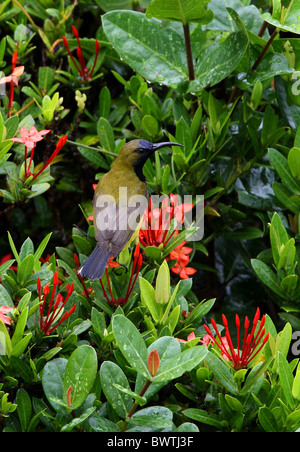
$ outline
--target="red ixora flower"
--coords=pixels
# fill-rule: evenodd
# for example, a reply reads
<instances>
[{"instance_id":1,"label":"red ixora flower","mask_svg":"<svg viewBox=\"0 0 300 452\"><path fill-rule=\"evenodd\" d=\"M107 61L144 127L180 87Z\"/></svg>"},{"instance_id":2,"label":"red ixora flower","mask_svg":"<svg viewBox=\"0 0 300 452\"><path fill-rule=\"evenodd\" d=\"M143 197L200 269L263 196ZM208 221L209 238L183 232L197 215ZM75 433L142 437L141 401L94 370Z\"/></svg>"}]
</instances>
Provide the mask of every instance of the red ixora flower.
<instances>
[{"instance_id":1,"label":"red ixora flower","mask_svg":"<svg viewBox=\"0 0 300 452\"><path fill-rule=\"evenodd\" d=\"M108 274L107 267L114 267L120 265L110 259L107 266L105 270L107 282L108 283L109 295L107 293L105 289L101 278L100 282L104 296L108 302L108 303L112 305L123 306L127 303L132 292L139 274L141 267L142 267L143 259L142 255L140 251L140 244L137 244L134 253L134 259L130 277L126 293L124 297L115 298L112 291L111 285Z\"/></svg>"},{"instance_id":2,"label":"red ixora flower","mask_svg":"<svg viewBox=\"0 0 300 452\"><path fill-rule=\"evenodd\" d=\"M216 333L218 340L216 339L208 326L204 324L204 327L213 342L218 346L222 353L222 355L226 360L231 362L232 367L236 370L247 367L254 358L261 350L269 339L269 333L265 335L265 330L264 326L265 322L265 316L262 317L258 329L256 330L260 317L260 310L258 307L254 316L253 325L251 331L249 332L250 323L248 317L246 316L244 324L244 336L243 341L241 344L240 331L240 319L237 314L235 320L237 331L237 348L234 349L229 331L227 319L223 313L222 318L226 332L225 337L221 337L215 321L211 318L211 323Z\"/></svg>"},{"instance_id":3,"label":"red ixora flower","mask_svg":"<svg viewBox=\"0 0 300 452\"><path fill-rule=\"evenodd\" d=\"M11 112L13 103L14 91L14 86L18 86L19 78L23 73L24 71L24 66L16 66L17 62L17 51L14 51L12 58L12 73L8 76L4 77L0 79L0 84L3 84L10 83L10 90L8 108L8 116L11 117Z\"/></svg>"},{"instance_id":4,"label":"red ixora flower","mask_svg":"<svg viewBox=\"0 0 300 452\"><path fill-rule=\"evenodd\" d=\"M63 37L63 43L73 63L81 78L84 83L91 79L95 68L99 53L100 49L100 45L97 39L95 42L95 57L93 66L91 70L88 69L84 58L80 41L79 34L75 26L72 26L73 33L77 40L78 46L76 49L76 51L80 67L79 67L74 58L70 50L68 42L66 37Z\"/></svg>"},{"instance_id":5,"label":"red ixora flower","mask_svg":"<svg viewBox=\"0 0 300 452\"><path fill-rule=\"evenodd\" d=\"M179 245L172 251L171 250L170 257L166 260L176 260L175 265L171 269L174 273L179 275L181 279L188 279L192 275L196 273L196 269L187 266L189 262L189 255L193 250L192 248L184 246L186 244L186 240Z\"/></svg>"},{"instance_id":6,"label":"red ixora flower","mask_svg":"<svg viewBox=\"0 0 300 452\"><path fill-rule=\"evenodd\" d=\"M154 246L159 247L162 243L165 247L173 236L178 233L178 229L184 223L184 214L193 208L193 204L187 203L178 204L178 196L176 195L170 194L170 198L166 196L163 200L160 208L153 209L152 198L149 199L148 207L145 212L143 224L139 234L140 243L144 246ZM172 232L170 233L171 222L174 218L177 221ZM170 200L170 206L168 205Z\"/></svg>"},{"instance_id":7,"label":"red ixora flower","mask_svg":"<svg viewBox=\"0 0 300 452\"><path fill-rule=\"evenodd\" d=\"M62 137L61 137L58 142L54 151L47 161L39 171L33 175L33 179L35 179L49 166L65 144L67 140L68 136L66 135Z\"/></svg>"},{"instance_id":8,"label":"red ixora flower","mask_svg":"<svg viewBox=\"0 0 300 452\"><path fill-rule=\"evenodd\" d=\"M57 272L54 272L53 282L53 286L50 300L48 305L48 309L46 308L47 296L50 291L48 282L42 289L41 282L39 278L37 280L37 287L39 296L40 306L40 328L46 335L50 335L53 330L54 330L70 316L74 311L77 305L73 305L71 309L67 312L62 315L59 320L58 318L62 311L66 303L73 292L74 288L73 284L69 287L67 295L65 299L59 292L56 296L56 289L59 283ZM42 300L42 291L44 296Z\"/></svg>"}]
</instances>

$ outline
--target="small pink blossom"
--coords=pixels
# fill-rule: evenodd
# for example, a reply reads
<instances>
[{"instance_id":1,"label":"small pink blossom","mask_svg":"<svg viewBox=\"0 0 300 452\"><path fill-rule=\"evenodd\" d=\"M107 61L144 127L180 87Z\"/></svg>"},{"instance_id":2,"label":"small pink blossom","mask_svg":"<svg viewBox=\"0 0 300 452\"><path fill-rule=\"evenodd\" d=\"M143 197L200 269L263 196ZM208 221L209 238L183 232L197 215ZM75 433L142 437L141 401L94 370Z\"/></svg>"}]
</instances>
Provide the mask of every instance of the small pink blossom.
<instances>
[{"instance_id":1,"label":"small pink blossom","mask_svg":"<svg viewBox=\"0 0 300 452\"><path fill-rule=\"evenodd\" d=\"M12 83L16 86L18 86L19 78L22 75L24 71L24 66L17 66L19 67L15 67L15 68L9 76L6 76L0 79L0 84Z\"/></svg>"},{"instance_id":2,"label":"small pink blossom","mask_svg":"<svg viewBox=\"0 0 300 452\"><path fill-rule=\"evenodd\" d=\"M0 318L5 324L10 325L12 321L12 320L9 316L5 315L8 314L13 308L6 306L1 306L0 309Z\"/></svg>"},{"instance_id":3,"label":"small pink blossom","mask_svg":"<svg viewBox=\"0 0 300 452\"><path fill-rule=\"evenodd\" d=\"M49 130L43 130L39 132L34 126L32 126L29 131L26 127L21 127L20 132L21 138L11 138L11 141L23 143L28 149L33 149L35 145L35 143L40 141L42 140L44 135L49 133L51 131Z\"/></svg>"}]
</instances>

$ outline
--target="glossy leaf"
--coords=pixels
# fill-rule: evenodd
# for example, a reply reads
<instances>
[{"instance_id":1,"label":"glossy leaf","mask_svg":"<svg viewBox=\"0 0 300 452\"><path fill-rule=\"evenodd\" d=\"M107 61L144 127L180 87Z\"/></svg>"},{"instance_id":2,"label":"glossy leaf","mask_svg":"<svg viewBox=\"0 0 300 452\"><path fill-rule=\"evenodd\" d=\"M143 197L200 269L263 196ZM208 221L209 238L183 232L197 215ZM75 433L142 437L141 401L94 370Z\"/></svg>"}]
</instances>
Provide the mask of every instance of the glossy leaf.
<instances>
[{"instance_id":1,"label":"glossy leaf","mask_svg":"<svg viewBox=\"0 0 300 452\"><path fill-rule=\"evenodd\" d=\"M293 33L300 34L299 14L300 6L300 0L293 0L290 4L289 8L285 10L285 17L282 23L279 16L278 18L278 13L273 13L273 17L270 13L264 13L262 16L263 20L264 20L270 24L283 31Z\"/></svg>"},{"instance_id":2,"label":"glossy leaf","mask_svg":"<svg viewBox=\"0 0 300 452\"><path fill-rule=\"evenodd\" d=\"M144 341L141 335L135 326L130 320L125 317L121 315L117 315L113 317L112 326L113 332L118 345L122 353L125 357L129 363L137 372L150 379L151 377L147 364L148 354L146 346Z\"/></svg>"},{"instance_id":3,"label":"glossy leaf","mask_svg":"<svg viewBox=\"0 0 300 452\"><path fill-rule=\"evenodd\" d=\"M21 388L17 391L16 397L17 411L22 430L22 432L26 432L29 426L32 414L32 408L31 399L29 395L25 389Z\"/></svg>"},{"instance_id":4,"label":"glossy leaf","mask_svg":"<svg viewBox=\"0 0 300 452\"><path fill-rule=\"evenodd\" d=\"M144 14L136 12L126 11L114 11L105 14L102 18L103 22L104 32L122 59L145 78L150 81L157 82L176 88L182 82L188 79L188 73L183 35L178 34L172 27L161 27L161 22L155 19L147 19Z\"/></svg>"},{"instance_id":5,"label":"glossy leaf","mask_svg":"<svg viewBox=\"0 0 300 452\"><path fill-rule=\"evenodd\" d=\"M284 298L285 298L286 294L281 288L276 275L275 274L265 263L261 261L256 259L252 259L251 262L253 270L261 281L274 292L278 295Z\"/></svg>"},{"instance_id":6,"label":"glossy leaf","mask_svg":"<svg viewBox=\"0 0 300 452\"><path fill-rule=\"evenodd\" d=\"M238 394L238 387L233 378L232 372L228 366L218 357L211 352L208 352L207 357L206 355L206 360L209 366L213 372L216 379L232 394Z\"/></svg>"},{"instance_id":7,"label":"glossy leaf","mask_svg":"<svg viewBox=\"0 0 300 452\"><path fill-rule=\"evenodd\" d=\"M96 377L97 367L97 357L95 349L87 345L80 345L71 355L66 366L63 384L63 399L66 404L67 402L67 392L70 387L72 388L71 397L72 404L70 408L76 409L82 405L88 395Z\"/></svg>"},{"instance_id":8,"label":"glossy leaf","mask_svg":"<svg viewBox=\"0 0 300 452\"><path fill-rule=\"evenodd\" d=\"M243 32L239 31L230 34L225 40L220 43L212 44L205 49L202 54L198 65L196 69L196 79L191 82L188 90L189 92L198 93L208 86L214 86L233 72L246 52L248 45L248 38Z\"/></svg>"},{"instance_id":9,"label":"glossy leaf","mask_svg":"<svg viewBox=\"0 0 300 452\"><path fill-rule=\"evenodd\" d=\"M159 19L163 19L179 21L185 25L189 22L199 22L203 24L208 23L212 20L213 16L212 11L206 11L205 6L210 0L164 0L163 2L160 0L153 0L150 4L146 11L146 16L150 18L155 17Z\"/></svg>"},{"instance_id":10,"label":"glossy leaf","mask_svg":"<svg viewBox=\"0 0 300 452\"><path fill-rule=\"evenodd\" d=\"M66 408L56 401L61 400L62 402L63 396L63 379L67 363L67 359L62 358L58 358L46 363L44 368L42 376L42 384L44 392L51 406L58 412L66 412Z\"/></svg>"},{"instance_id":11,"label":"glossy leaf","mask_svg":"<svg viewBox=\"0 0 300 452\"><path fill-rule=\"evenodd\" d=\"M262 427L265 432L277 432L278 430L276 420L272 412L269 408L265 406L266 407L262 407L259 409L258 418L260 423Z\"/></svg>"},{"instance_id":12,"label":"glossy leaf","mask_svg":"<svg viewBox=\"0 0 300 452\"><path fill-rule=\"evenodd\" d=\"M202 360L206 358L207 350L205 346L198 346L184 351L177 356L171 359L164 364L161 364L154 378L153 377L153 382L156 383L171 380L177 378L187 371L191 370L199 364Z\"/></svg>"},{"instance_id":13,"label":"glossy leaf","mask_svg":"<svg viewBox=\"0 0 300 452\"><path fill-rule=\"evenodd\" d=\"M299 180L300 180L300 148L296 147L295 147L291 149L288 156L288 162L289 168L293 176Z\"/></svg>"},{"instance_id":14,"label":"glossy leaf","mask_svg":"<svg viewBox=\"0 0 300 452\"><path fill-rule=\"evenodd\" d=\"M118 390L112 383L116 383L126 389L130 389L129 383L126 376L122 370L118 365L114 363L109 361L105 361L101 366L100 370L100 374L101 386L106 397L112 407L121 418L125 418L130 411L132 406L133 402L132 398Z\"/></svg>"},{"instance_id":15,"label":"glossy leaf","mask_svg":"<svg viewBox=\"0 0 300 452\"><path fill-rule=\"evenodd\" d=\"M285 185L296 194L300 194L300 186L294 178L290 170L287 159L277 150L271 148L268 152L269 157L272 164L275 169L279 175Z\"/></svg>"},{"instance_id":16,"label":"glossy leaf","mask_svg":"<svg viewBox=\"0 0 300 452\"><path fill-rule=\"evenodd\" d=\"M290 367L288 362L282 353L278 352L278 369L280 381L282 386L282 390L290 408L294 409L294 400L292 395L293 377L293 373Z\"/></svg>"}]
</instances>

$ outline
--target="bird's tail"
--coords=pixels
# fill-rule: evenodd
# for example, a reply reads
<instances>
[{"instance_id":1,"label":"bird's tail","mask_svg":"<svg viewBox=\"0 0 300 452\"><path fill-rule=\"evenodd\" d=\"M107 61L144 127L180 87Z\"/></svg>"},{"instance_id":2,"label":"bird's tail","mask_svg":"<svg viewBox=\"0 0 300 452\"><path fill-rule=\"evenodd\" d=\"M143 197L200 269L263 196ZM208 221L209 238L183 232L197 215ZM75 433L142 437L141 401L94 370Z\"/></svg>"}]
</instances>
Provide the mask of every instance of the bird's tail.
<instances>
[{"instance_id":1,"label":"bird's tail","mask_svg":"<svg viewBox=\"0 0 300 452\"><path fill-rule=\"evenodd\" d=\"M93 281L99 279L103 276L107 262L111 254L110 248L103 252L98 245L97 245L89 257L79 269L77 273L83 278L87 277L89 279Z\"/></svg>"}]
</instances>

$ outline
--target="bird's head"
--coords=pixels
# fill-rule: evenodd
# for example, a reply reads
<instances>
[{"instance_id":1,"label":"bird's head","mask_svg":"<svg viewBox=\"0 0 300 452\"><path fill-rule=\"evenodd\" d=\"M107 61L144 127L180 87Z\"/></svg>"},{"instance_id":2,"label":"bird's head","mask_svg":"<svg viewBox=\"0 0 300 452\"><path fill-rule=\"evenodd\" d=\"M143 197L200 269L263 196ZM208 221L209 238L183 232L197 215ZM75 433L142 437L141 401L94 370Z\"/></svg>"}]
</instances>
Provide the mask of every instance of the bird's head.
<instances>
[{"instance_id":1,"label":"bird's head","mask_svg":"<svg viewBox=\"0 0 300 452\"><path fill-rule=\"evenodd\" d=\"M152 143L146 140L141 139L137 139L129 142L122 147L118 156L115 163L120 164L126 167L133 168L140 179L141 180L145 180L142 170L144 165L149 157L157 150L169 146L184 146L180 144L172 142Z\"/></svg>"}]
</instances>

